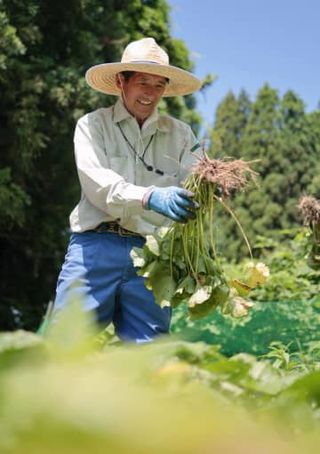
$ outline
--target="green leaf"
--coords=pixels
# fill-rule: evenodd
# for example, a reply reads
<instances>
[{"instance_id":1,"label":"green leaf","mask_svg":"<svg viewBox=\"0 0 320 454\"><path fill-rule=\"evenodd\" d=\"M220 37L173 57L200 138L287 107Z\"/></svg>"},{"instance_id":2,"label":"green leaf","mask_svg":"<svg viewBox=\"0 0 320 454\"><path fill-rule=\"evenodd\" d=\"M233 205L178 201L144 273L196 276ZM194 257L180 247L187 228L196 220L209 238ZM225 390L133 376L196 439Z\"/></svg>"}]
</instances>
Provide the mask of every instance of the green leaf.
<instances>
[{"instance_id":1,"label":"green leaf","mask_svg":"<svg viewBox=\"0 0 320 454\"><path fill-rule=\"evenodd\" d=\"M229 282L230 286L236 289L238 294L243 297L248 295L252 289L251 287L246 284L242 282L237 279L234 279Z\"/></svg>"},{"instance_id":2,"label":"green leaf","mask_svg":"<svg viewBox=\"0 0 320 454\"><path fill-rule=\"evenodd\" d=\"M149 289L152 290L156 301L161 307L170 306L173 296L176 290L176 283L171 275L169 266L158 261L152 268L152 272L150 272L149 276L146 283Z\"/></svg>"},{"instance_id":3,"label":"green leaf","mask_svg":"<svg viewBox=\"0 0 320 454\"><path fill-rule=\"evenodd\" d=\"M200 304L198 304L193 307L189 307L189 315L192 320L199 319L204 317L208 315L214 310L216 306L212 301L213 300L209 299L204 302Z\"/></svg>"},{"instance_id":4,"label":"green leaf","mask_svg":"<svg viewBox=\"0 0 320 454\"><path fill-rule=\"evenodd\" d=\"M145 246L148 248L150 252L156 256L159 256L160 254L159 244L157 240L154 236L150 235L147 235L146 240Z\"/></svg>"},{"instance_id":5,"label":"green leaf","mask_svg":"<svg viewBox=\"0 0 320 454\"><path fill-rule=\"evenodd\" d=\"M45 345L42 338L36 334L22 330L18 330L13 332L6 332L0 333L0 372L6 371L11 367L19 364L20 363L31 364L31 362L42 361L46 354Z\"/></svg>"},{"instance_id":6,"label":"green leaf","mask_svg":"<svg viewBox=\"0 0 320 454\"><path fill-rule=\"evenodd\" d=\"M140 272L138 272L138 274L146 278L149 278L151 274L152 277L153 270L158 266L158 260L154 260L140 270Z\"/></svg>"},{"instance_id":7,"label":"green leaf","mask_svg":"<svg viewBox=\"0 0 320 454\"><path fill-rule=\"evenodd\" d=\"M189 275L188 275L180 282L177 288L176 293L183 294L188 293L186 294L190 294L194 293L196 285L194 278L193 278Z\"/></svg>"},{"instance_id":8,"label":"green leaf","mask_svg":"<svg viewBox=\"0 0 320 454\"><path fill-rule=\"evenodd\" d=\"M180 304L183 303L188 304L189 299L192 294L194 293L196 286L195 280L189 275L188 275L181 281L176 289L172 299L171 302L172 307L176 307Z\"/></svg>"},{"instance_id":9,"label":"green leaf","mask_svg":"<svg viewBox=\"0 0 320 454\"><path fill-rule=\"evenodd\" d=\"M76 291L78 283L76 282L73 288L73 293L69 295L69 299L63 310L53 315L50 323L44 334L44 338L48 340L52 349L52 353L58 357L67 357L75 359L82 357L93 351L94 347L93 340L98 331L98 327L93 314L84 310L83 297Z\"/></svg>"},{"instance_id":10,"label":"green leaf","mask_svg":"<svg viewBox=\"0 0 320 454\"><path fill-rule=\"evenodd\" d=\"M207 267L206 262L203 256L200 256L197 265L197 273L203 273L204 275L208 274L207 271Z\"/></svg>"},{"instance_id":11,"label":"green leaf","mask_svg":"<svg viewBox=\"0 0 320 454\"><path fill-rule=\"evenodd\" d=\"M217 305L221 305L227 301L229 297L230 291L229 287L226 285L222 285L215 287L212 292L210 299L213 303Z\"/></svg>"},{"instance_id":12,"label":"green leaf","mask_svg":"<svg viewBox=\"0 0 320 454\"><path fill-rule=\"evenodd\" d=\"M188 303L189 295L184 294L175 292L171 299L171 305L174 309L175 308L181 304L186 304Z\"/></svg>"},{"instance_id":13,"label":"green leaf","mask_svg":"<svg viewBox=\"0 0 320 454\"><path fill-rule=\"evenodd\" d=\"M192 319L197 319L202 318L206 316L212 312L218 305L222 305L229 297L229 288L225 285L221 285L214 288L207 286L201 287L202 292L198 291L193 294L188 303L189 309L189 314ZM190 305L190 300L193 304L194 301L200 301L194 305ZM209 293L208 289L211 289L208 298L204 299Z\"/></svg>"}]
</instances>

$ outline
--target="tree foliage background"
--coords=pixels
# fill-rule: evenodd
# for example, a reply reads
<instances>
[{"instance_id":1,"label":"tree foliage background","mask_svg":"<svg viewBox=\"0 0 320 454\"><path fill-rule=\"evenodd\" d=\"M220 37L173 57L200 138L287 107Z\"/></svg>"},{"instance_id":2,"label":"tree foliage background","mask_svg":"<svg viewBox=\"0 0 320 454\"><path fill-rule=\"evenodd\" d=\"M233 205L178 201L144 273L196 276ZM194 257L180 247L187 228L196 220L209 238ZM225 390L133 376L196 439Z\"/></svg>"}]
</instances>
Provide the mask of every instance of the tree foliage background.
<instances>
[{"instance_id":1,"label":"tree foliage background","mask_svg":"<svg viewBox=\"0 0 320 454\"><path fill-rule=\"evenodd\" d=\"M187 48L183 42L170 36L169 7L165 0L131 0L127 2L112 0L76 0L51 2L43 0L0 0L0 252L1 256L0 275L0 321L2 331L18 328L35 329L38 325L49 300L53 298L57 276L63 259L68 232L68 216L80 194L73 159L73 133L76 120L85 113L102 106L109 106L116 98L98 94L85 85L84 75L87 68L95 64L120 60L124 48L130 41L146 36L153 36L169 53L172 64L192 71L192 65ZM173 98L163 102L161 108L185 120L197 131L200 120L195 110L195 99L191 96L183 98Z\"/></svg>"},{"instance_id":2,"label":"tree foliage background","mask_svg":"<svg viewBox=\"0 0 320 454\"><path fill-rule=\"evenodd\" d=\"M252 166L258 173L257 186L253 185L244 192L234 196L231 202L232 209L238 218L253 247L257 244L261 236L271 239L279 238L279 232L301 226L302 221L297 207L300 197L304 194L320 195L320 110L307 113L303 102L295 92L289 90L281 98L277 90L266 84L259 90L255 100L251 101L244 89L237 97L230 91L217 108L215 123L210 133L212 138L210 154L215 157L233 157L253 161ZM230 216L220 212L221 229L219 233L224 251L228 253L229 257L240 258L246 251L245 244L236 224Z\"/></svg>"}]
</instances>

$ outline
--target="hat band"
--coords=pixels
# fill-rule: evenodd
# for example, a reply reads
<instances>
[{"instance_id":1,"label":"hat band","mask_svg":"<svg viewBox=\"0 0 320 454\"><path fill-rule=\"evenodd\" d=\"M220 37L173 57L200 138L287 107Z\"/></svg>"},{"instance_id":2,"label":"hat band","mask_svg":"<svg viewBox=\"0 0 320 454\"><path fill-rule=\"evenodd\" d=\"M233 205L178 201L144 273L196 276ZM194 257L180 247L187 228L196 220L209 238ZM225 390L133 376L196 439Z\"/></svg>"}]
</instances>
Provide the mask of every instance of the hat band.
<instances>
[{"instance_id":1,"label":"hat band","mask_svg":"<svg viewBox=\"0 0 320 454\"><path fill-rule=\"evenodd\" d=\"M134 64L138 63L139 65L139 63L144 64L151 64L160 65L162 64L155 61L148 60L144 61L146 60L132 60L127 62L122 62L120 63L129 64ZM163 64L165 65L164 62Z\"/></svg>"}]
</instances>

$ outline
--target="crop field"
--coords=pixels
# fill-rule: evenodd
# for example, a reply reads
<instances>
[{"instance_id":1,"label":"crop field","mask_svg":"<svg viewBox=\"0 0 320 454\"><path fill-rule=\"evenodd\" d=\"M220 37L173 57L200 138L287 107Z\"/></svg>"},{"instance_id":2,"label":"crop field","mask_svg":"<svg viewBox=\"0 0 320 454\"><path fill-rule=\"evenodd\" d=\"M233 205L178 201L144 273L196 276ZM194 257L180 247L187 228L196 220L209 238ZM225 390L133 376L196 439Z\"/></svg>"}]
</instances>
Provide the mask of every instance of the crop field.
<instances>
[{"instance_id":1,"label":"crop field","mask_svg":"<svg viewBox=\"0 0 320 454\"><path fill-rule=\"evenodd\" d=\"M98 333L76 302L44 336L21 330L0 334L0 367L1 399L0 422L0 452L7 453L135 453L289 453L318 453L320 438L320 346L319 339L320 317L318 292L319 282L317 272L304 268L301 238L269 255L268 264L272 271L269 284L256 291L255 304L248 317L237 320L218 311L199 320L191 320L180 306L174 313L171 334L151 343L140 345L122 344L109 329ZM292 300L282 298L291 281L299 284L296 290L303 296L305 291L311 298L298 301L298 295L292 287ZM281 279L288 279L281 294L276 271L281 264ZM285 261L296 264L289 269L283 266ZM277 303L273 296L277 290L279 298Z\"/></svg>"}]
</instances>

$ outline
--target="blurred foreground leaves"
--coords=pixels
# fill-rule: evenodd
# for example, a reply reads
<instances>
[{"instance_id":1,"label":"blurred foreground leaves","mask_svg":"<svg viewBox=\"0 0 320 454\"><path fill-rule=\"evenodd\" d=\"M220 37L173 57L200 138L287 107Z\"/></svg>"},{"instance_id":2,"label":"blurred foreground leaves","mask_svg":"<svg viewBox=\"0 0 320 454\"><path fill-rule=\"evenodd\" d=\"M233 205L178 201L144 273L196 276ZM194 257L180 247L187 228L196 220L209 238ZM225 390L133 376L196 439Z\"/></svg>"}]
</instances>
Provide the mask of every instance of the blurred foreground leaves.
<instances>
[{"instance_id":1,"label":"blurred foreground leaves","mask_svg":"<svg viewBox=\"0 0 320 454\"><path fill-rule=\"evenodd\" d=\"M252 355L240 354L226 359L216 346L186 342L174 337L166 337L145 345L136 345L96 342L95 329L79 308L74 307L70 313L60 317L43 338L29 332L21 331L0 334L0 411L0 451L18 453L82 453L89 451L95 453L201 453L222 452L226 453L261 452L284 453L315 452L320 442L319 428L320 380L319 363L314 363L312 368L295 367L283 368L269 359L258 359Z\"/></svg>"}]
</instances>

